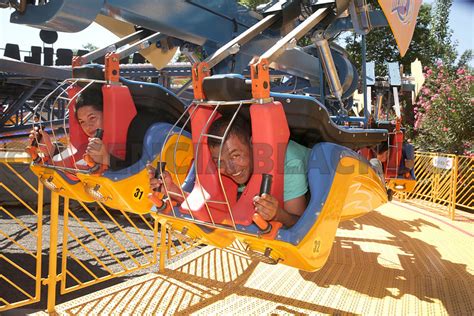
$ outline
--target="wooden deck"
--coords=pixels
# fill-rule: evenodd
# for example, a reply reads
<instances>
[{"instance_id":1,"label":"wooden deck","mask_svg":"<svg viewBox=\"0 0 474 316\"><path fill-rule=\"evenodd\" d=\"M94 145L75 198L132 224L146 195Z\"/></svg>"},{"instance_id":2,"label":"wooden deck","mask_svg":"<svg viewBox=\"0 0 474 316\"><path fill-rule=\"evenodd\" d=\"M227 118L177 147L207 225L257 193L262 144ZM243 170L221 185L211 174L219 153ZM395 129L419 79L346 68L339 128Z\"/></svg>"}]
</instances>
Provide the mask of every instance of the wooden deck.
<instances>
[{"instance_id":1,"label":"wooden deck","mask_svg":"<svg viewBox=\"0 0 474 316\"><path fill-rule=\"evenodd\" d=\"M239 243L226 250L206 247L167 267L167 271L162 274L149 274L56 306L58 314L98 314L236 314L240 315L267 314L405 315L409 314L428 315L433 314L474 315L474 223L472 215L459 216L454 222L438 214L406 204L395 202L383 206L367 215L352 221L342 222L339 227L332 252L324 268L314 273L303 272L280 264L275 266L250 261Z\"/></svg>"}]
</instances>

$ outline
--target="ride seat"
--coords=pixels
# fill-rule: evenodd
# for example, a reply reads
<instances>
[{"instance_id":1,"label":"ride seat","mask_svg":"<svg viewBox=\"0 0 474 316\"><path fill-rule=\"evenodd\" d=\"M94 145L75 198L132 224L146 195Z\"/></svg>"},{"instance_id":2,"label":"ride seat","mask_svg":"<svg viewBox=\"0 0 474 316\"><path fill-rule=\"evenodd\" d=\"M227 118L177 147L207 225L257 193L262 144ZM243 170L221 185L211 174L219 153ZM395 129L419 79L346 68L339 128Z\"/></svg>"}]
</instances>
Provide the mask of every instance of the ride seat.
<instances>
[{"instance_id":1,"label":"ride seat","mask_svg":"<svg viewBox=\"0 0 474 316\"><path fill-rule=\"evenodd\" d=\"M102 86L104 118L103 122L104 134L103 140L110 153L121 160L125 160L127 149L127 141L132 141L140 146L140 153L142 148L144 134L147 128L155 122L167 122L173 124L180 118L184 111L185 106L174 93L157 84L140 82L120 78L122 85L109 85L105 84ZM70 115L70 132L72 144L78 149L82 157L88 142L88 138L81 129L74 115ZM74 78L83 78L99 80L104 80L103 65L86 65L72 69ZM132 123L141 125L139 135L128 135L129 128ZM81 87L73 87L68 91L70 99L79 91ZM75 99L69 105L70 113L74 113ZM77 85L85 85L80 81ZM138 122L133 123L136 117ZM132 162L137 161L132 158Z\"/></svg>"},{"instance_id":2,"label":"ride seat","mask_svg":"<svg viewBox=\"0 0 474 316\"><path fill-rule=\"evenodd\" d=\"M251 224L254 212L253 203L253 197L258 195L263 173L270 174L274 177L271 193L282 206L283 202L284 159L286 148L289 138L289 132L283 108L279 102L271 102L266 104L254 104L250 106L254 171L240 197L237 199L238 185L229 178L222 176L222 188L217 168L212 162L212 158L207 143L207 137L201 137L201 133L207 133L208 127L205 122L216 120L219 116L211 117L213 109L206 106L199 106L196 110L190 109L193 114L191 121L193 142L197 147L195 160L197 165L196 176L197 180L193 190L186 199L190 203L182 202L181 207L181 214L189 214L195 219L218 224L231 225L235 224L247 226ZM231 217L226 201L228 201L232 213ZM205 203L205 202L209 205L209 211Z\"/></svg>"},{"instance_id":3,"label":"ride seat","mask_svg":"<svg viewBox=\"0 0 474 316\"><path fill-rule=\"evenodd\" d=\"M111 154L120 159L125 159L127 134L128 128L133 118L136 116L137 112L128 87L115 85L102 85L103 103L103 126L104 132L103 141ZM70 133L71 137L71 143L83 154L88 143L88 137L83 131L76 117L75 112L76 96L69 106L69 113L71 113L69 120ZM69 97L72 98L80 91L80 87L73 87L68 90Z\"/></svg>"},{"instance_id":4,"label":"ride seat","mask_svg":"<svg viewBox=\"0 0 474 316\"><path fill-rule=\"evenodd\" d=\"M142 146L143 148L142 155L139 160L130 166L120 170L107 170L102 176L118 181L128 178L136 174L145 168L147 163L155 160L158 155L159 157L165 143L168 133L171 136L179 134L181 131L179 128L175 127L169 123L163 122L157 122L149 127L144 137ZM183 188L186 190L191 190L194 184L194 168L191 167L186 174L186 179L183 184ZM181 135L186 138L191 138L191 134L185 131ZM184 175L180 174L180 178Z\"/></svg>"}]
</instances>

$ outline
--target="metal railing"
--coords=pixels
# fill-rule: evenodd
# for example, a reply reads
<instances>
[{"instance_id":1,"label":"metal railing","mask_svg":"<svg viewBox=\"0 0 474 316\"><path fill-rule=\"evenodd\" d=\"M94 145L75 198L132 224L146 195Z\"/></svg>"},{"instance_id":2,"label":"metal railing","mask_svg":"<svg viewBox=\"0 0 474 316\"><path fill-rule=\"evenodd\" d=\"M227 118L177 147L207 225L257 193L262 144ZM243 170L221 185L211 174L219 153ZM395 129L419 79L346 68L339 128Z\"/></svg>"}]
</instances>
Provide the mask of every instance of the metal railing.
<instances>
[{"instance_id":1,"label":"metal railing","mask_svg":"<svg viewBox=\"0 0 474 316\"><path fill-rule=\"evenodd\" d=\"M0 157L1 173L3 174L0 180L0 191L3 196L0 206L0 251L2 293L4 293L0 299L0 311L3 311L24 306L40 301L41 295L42 236L43 206L43 184L30 183L21 173L18 169L25 168L25 163L29 163L27 156L23 163L16 157L16 162ZM32 205L30 198L25 198L26 193L37 197L36 205ZM24 185L22 191L17 190L12 183L20 183ZM9 196L8 203L6 197Z\"/></svg>"},{"instance_id":2,"label":"metal railing","mask_svg":"<svg viewBox=\"0 0 474 316\"><path fill-rule=\"evenodd\" d=\"M416 186L412 192L398 195L400 199L435 207L439 210L443 210L452 219L454 219L456 210L461 210L470 212L474 212L473 198L474 158L466 156L461 156L436 153L416 152L415 164Z\"/></svg>"},{"instance_id":3,"label":"metal railing","mask_svg":"<svg viewBox=\"0 0 474 316\"><path fill-rule=\"evenodd\" d=\"M120 210L109 210L99 202L95 211L80 201L76 210L71 209L69 200L65 199L64 215L63 246L61 270L61 295L101 282L156 264L157 254L157 224L150 216L142 215L132 215ZM95 271L90 267L100 267Z\"/></svg>"},{"instance_id":4,"label":"metal railing","mask_svg":"<svg viewBox=\"0 0 474 316\"><path fill-rule=\"evenodd\" d=\"M64 295L96 284L156 265L159 257L159 270L163 271L167 260L180 256L200 243L170 229L165 219L160 221L150 214L133 214L118 210L112 210L100 203L85 203L60 196L57 192L51 192L50 216L44 216L43 208L44 188L40 181L37 186L31 184L24 176L24 171L17 171L20 162L22 168L29 169L30 158L25 155L15 155L4 152L0 157L0 164L2 175L0 182L0 194L11 196L7 204L3 199L0 205L0 253L2 293L0 300L0 312L40 302L42 286L47 286L47 312L54 312L56 304L56 286L60 284L60 294ZM44 236L49 244L42 244L43 234L43 221L49 220L49 236ZM47 276L41 275L42 253L48 253L48 257L43 258L49 268ZM34 196L22 197L26 190L34 192Z\"/></svg>"}]
</instances>

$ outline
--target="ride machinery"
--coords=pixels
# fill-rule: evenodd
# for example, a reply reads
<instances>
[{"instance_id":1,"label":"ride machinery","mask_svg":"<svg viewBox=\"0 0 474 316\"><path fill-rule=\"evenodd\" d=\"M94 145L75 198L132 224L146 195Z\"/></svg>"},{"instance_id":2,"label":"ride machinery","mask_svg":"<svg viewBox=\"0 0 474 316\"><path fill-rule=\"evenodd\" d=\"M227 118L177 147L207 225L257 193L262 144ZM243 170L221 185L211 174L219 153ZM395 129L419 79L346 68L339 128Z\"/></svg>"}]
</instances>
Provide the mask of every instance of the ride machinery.
<instances>
[{"instance_id":1,"label":"ride machinery","mask_svg":"<svg viewBox=\"0 0 474 316\"><path fill-rule=\"evenodd\" d=\"M408 179L398 179L398 167L402 160L403 133L398 119L394 124L374 122L366 107L364 117L349 117L350 99L359 82L358 72L344 51L334 41L341 32L351 30L364 35L374 28L390 25L402 55L406 52L413 32L421 0L392 1L378 0L384 11L370 10L365 0L274 1L253 12L231 0L162 0L129 1L119 0L53 0L36 2L3 0L0 5L16 7L10 21L49 30L77 32L95 21L121 37L119 42L73 60L73 78L65 81L46 98L67 99L70 114L63 128L70 131L63 147L57 145L54 151L42 148L42 141L36 139L28 149L34 159L31 168L49 188L65 196L84 201L99 201L110 207L138 213L153 213L166 225L190 238L223 248L238 239L246 243L249 254L269 263L278 262L308 271L320 269L328 258L339 222L363 215L387 201L386 178L397 181L399 190ZM296 224L285 228L278 222L266 222L255 212L252 199L263 192L271 193L283 206L284 168L285 150L290 139L309 148L307 208ZM213 121L224 114L232 117L243 116L251 122L254 166L265 165L255 169L242 193L238 193L238 184L220 174L211 157L207 141L212 138L220 144L220 154L229 128L221 135L211 135L208 130ZM104 117L103 130L97 133L113 156L124 159L129 149L131 136L138 134L141 154L129 165L119 170L97 165L84 153L88 141L73 112L78 96L97 85L102 92ZM183 104L176 94L159 85L126 80L120 77L119 60L138 50L159 69L169 62L178 47L192 62L192 80L183 85L183 89L192 84L194 99L191 104ZM164 183L166 194L150 191L145 165L148 161L157 167L157 177L164 170L168 171L181 192L171 192ZM388 142L388 159L383 165L370 162L374 146ZM101 55L105 55L105 66L87 64ZM142 126L142 134L136 126L141 125L139 117L151 118L151 123Z\"/></svg>"}]
</instances>

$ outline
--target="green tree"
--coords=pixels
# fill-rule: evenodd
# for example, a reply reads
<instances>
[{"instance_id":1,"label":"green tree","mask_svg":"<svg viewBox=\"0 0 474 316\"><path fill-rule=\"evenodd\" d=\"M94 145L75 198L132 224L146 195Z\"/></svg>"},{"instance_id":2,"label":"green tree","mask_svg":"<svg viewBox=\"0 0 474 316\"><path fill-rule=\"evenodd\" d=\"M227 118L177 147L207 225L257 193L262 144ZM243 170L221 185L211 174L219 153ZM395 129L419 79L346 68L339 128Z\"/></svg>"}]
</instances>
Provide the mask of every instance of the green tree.
<instances>
[{"instance_id":1,"label":"green tree","mask_svg":"<svg viewBox=\"0 0 474 316\"><path fill-rule=\"evenodd\" d=\"M464 52L460 57L457 66L457 68L469 68L469 62L472 60L473 56L473 50L471 49L469 49L465 51Z\"/></svg>"},{"instance_id":2,"label":"green tree","mask_svg":"<svg viewBox=\"0 0 474 316\"><path fill-rule=\"evenodd\" d=\"M267 3L271 0L239 0L239 4L243 5L247 7L252 10L255 10L257 7L258 6L265 3Z\"/></svg>"},{"instance_id":3,"label":"green tree","mask_svg":"<svg viewBox=\"0 0 474 316\"><path fill-rule=\"evenodd\" d=\"M384 75L386 74L385 62L399 62L405 69L409 69L412 62L417 58L420 60L423 65L432 65L436 60L435 51L433 48L434 42L430 34L431 14L431 6L423 4L420 9L417 20L417 24L410 47L405 56L401 57L394 37L388 27L373 29L366 37L366 51L367 61L375 61L377 74ZM356 66L361 70L361 52L362 48L361 43L361 36L354 35L346 38L346 49ZM373 0L368 2L376 9L381 10L377 2Z\"/></svg>"},{"instance_id":4,"label":"green tree","mask_svg":"<svg viewBox=\"0 0 474 316\"><path fill-rule=\"evenodd\" d=\"M375 61L378 74L385 75L386 71L384 66L384 62L399 62L405 69L409 69L410 64L417 58L421 61L422 65L431 67L435 65L437 60L441 60L445 66L452 70L457 69L455 62L457 57L456 44L452 39L452 31L449 27L449 21L450 9L452 5L452 0L436 0L433 7L428 4L422 4L417 19L417 23L410 46L405 56L401 57L393 35L387 28L374 29L366 36L367 60L371 61ZM361 36L346 37L346 49L358 67L361 65ZM464 63L468 63L472 57L472 53L466 52L460 62ZM369 5L374 9L381 10L377 0L368 0Z\"/></svg>"},{"instance_id":5,"label":"green tree","mask_svg":"<svg viewBox=\"0 0 474 316\"><path fill-rule=\"evenodd\" d=\"M88 44L84 44L82 47L87 50L91 52L97 49L98 49L98 47L91 43L86 43Z\"/></svg>"},{"instance_id":6,"label":"green tree","mask_svg":"<svg viewBox=\"0 0 474 316\"><path fill-rule=\"evenodd\" d=\"M430 37L432 38L433 48L436 57L442 60L444 65L454 68L454 63L457 56L456 45L452 40L452 31L449 27L449 15L452 4L452 0L436 0L435 5L432 11L432 15L430 27Z\"/></svg>"}]
</instances>

